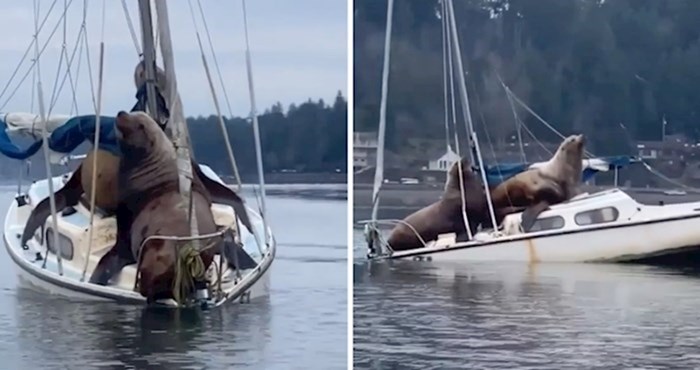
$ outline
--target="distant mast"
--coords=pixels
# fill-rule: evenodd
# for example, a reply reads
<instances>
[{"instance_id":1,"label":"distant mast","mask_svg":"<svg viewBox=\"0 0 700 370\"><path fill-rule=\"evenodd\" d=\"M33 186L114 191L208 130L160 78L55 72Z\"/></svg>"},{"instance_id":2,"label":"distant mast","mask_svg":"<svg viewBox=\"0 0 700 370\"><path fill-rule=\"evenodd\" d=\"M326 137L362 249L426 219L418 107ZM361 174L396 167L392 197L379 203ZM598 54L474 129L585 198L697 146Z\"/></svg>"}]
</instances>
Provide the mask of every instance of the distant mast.
<instances>
[{"instance_id":1,"label":"distant mast","mask_svg":"<svg viewBox=\"0 0 700 370\"><path fill-rule=\"evenodd\" d=\"M374 245L382 245L378 239L378 230L376 229L379 201L379 193L383 180L384 153L385 145L386 112L388 89L388 80L390 64L390 58L391 36L394 0L388 0L387 5L387 19L385 35L381 93L380 112L378 132L378 139L376 165L374 179L372 199L371 228L372 228L371 235L366 235L370 242L370 252L373 253L372 249Z\"/></svg>"}]
</instances>

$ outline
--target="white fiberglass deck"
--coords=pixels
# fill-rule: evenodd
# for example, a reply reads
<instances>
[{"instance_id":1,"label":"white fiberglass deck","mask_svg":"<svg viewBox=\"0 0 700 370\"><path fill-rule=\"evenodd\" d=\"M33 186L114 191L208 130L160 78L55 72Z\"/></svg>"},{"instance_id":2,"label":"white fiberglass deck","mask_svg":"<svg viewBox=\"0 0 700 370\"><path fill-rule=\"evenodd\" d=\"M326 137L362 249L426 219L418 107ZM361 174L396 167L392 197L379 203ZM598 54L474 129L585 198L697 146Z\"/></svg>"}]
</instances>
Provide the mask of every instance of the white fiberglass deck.
<instances>
[{"instance_id":1,"label":"white fiberglass deck","mask_svg":"<svg viewBox=\"0 0 700 370\"><path fill-rule=\"evenodd\" d=\"M91 299L109 299L137 303L146 302L143 296L133 290L136 270L135 265L125 266L110 286L101 286L87 282L98 261L113 245L116 232L116 220L112 217L104 218L94 215L93 243L84 282L80 281L85 261L85 256L88 246L90 216L88 210L80 204L75 207L76 213L65 216L58 215L59 235L59 244L65 255L62 260L63 276L59 275L56 255L50 253L44 269L42 260L37 260L37 252L45 256L46 248L41 239L47 236L46 230L52 229L52 217L47 217L45 230L39 229L27 244L29 250L24 250L20 245L20 239L27 219L34 205L49 195L48 188L48 180L39 180L30 187L28 194L30 204L20 207L13 201L7 212L4 228L4 238L8 253L20 270L21 276L37 287L59 294ZM270 246L259 248L255 236L242 226L240 232L243 249L255 262L256 266L240 271L242 278L236 282L234 278L234 270L227 267L225 262L222 287L231 300L245 293L247 299L267 294L268 276L267 271L274 257L275 241L271 237ZM231 225L234 220L234 213L231 207L215 204L211 207L218 225ZM247 209L255 232L264 240L263 223L259 214ZM60 189L68 175L53 178L54 191ZM200 165L203 172L209 177L222 183L221 179L206 166ZM211 266L218 265L219 255ZM52 236L47 241L53 243Z\"/></svg>"},{"instance_id":2,"label":"white fiberglass deck","mask_svg":"<svg viewBox=\"0 0 700 370\"><path fill-rule=\"evenodd\" d=\"M489 230L477 233L473 241L457 242L454 234L441 235L438 240L430 242L423 248L394 252L391 258L408 258L457 261L513 261L536 262L580 262L633 260L658 255L674 253L690 248L700 247L700 202L665 205L644 205L637 202L622 190L613 189L591 194L584 194L568 202L553 206L541 214L530 233L522 233L519 229L521 213L512 214L506 217L502 234L496 235Z\"/></svg>"}]
</instances>

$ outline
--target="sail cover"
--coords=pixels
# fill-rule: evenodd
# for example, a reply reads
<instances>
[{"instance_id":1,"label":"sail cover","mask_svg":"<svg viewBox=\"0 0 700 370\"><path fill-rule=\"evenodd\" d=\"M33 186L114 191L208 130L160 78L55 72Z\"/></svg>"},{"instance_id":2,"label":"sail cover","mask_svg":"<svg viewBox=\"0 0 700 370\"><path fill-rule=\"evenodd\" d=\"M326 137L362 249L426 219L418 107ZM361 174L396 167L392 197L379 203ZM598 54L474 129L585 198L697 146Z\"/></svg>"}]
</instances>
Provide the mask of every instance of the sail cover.
<instances>
[{"instance_id":1,"label":"sail cover","mask_svg":"<svg viewBox=\"0 0 700 370\"><path fill-rule=\"evenodd\" d=\"M38 115L27 113L9 113L0 115L0 153L10 158L22 160L29 158L38 152L42 145L41 130L41 120ZM95 141L94 135L97 115L70 116L62 115L55 115L47 118L47 130L50 134L48 143L51 151L67 154L75 149L87 139L94 145ZM115 132L115 117L107 116L100 116L100 130L99 147L119 156L119 150ZM18 134L31 136L36 139L23 150L12 141L10 134Z\"/></svg>"},{"instance_id":2,"label":"sail cover","mask_svg":"<svg viewBox=\"0 0 700 370\"><path fill-rule=\"evenodd\" d=\"M600 172L604 172L624 167L636 161L634 157L626 156L613 156L609 157L600 157L582 160L583 171L582 172L582 181L585 182ZM508 163L485 166L486 173L488 182L490 187L496 186L523 171L539 167L547 162L537 162L535 163Z\"/></svg>"}]
</instances>

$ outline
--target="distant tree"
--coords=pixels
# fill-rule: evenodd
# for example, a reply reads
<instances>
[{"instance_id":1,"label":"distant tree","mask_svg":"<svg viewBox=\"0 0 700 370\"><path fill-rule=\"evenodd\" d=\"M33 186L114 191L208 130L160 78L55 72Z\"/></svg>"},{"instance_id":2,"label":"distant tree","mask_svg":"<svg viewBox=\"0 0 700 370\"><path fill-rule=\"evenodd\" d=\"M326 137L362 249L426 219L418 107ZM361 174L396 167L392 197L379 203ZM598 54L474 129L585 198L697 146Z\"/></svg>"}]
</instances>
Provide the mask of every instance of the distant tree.
<instances>
[{"instance_id":1,"label":"distant tree","mask_svg":"<svg viewBox=\"0 0 700 370\"><path fill-rule=\"evenodd\" d=\"M584 132L589 136L591 149L597 154L628 153L630 142L619 139L629 134L635 139L660 140L662 116L667 118L667 133L682 133L694 139L700 138L700 54L700 29L696 26L700 15L700 1L613 0L466 0L455 2L455 13L465 65L472 113L477 131L488 131L492 142L507 140L514 133L515 125L511 109L497 76L501 76L507 85L534 110L563 133ZM387 148L393 151L407 150L406 140L413 137L445 139L442 65L442 26L439 13L441 6L439 0L406 0L394 4L390 77L387 110ZM355 0L354 5L354 113L356 130L376 130L378 123L386 14L386 0ZM540 140L558 140L538 120L520 109L519 115ZM462 115L457 111L458 124L463 128Z\"/></svg>"}]
</instances>

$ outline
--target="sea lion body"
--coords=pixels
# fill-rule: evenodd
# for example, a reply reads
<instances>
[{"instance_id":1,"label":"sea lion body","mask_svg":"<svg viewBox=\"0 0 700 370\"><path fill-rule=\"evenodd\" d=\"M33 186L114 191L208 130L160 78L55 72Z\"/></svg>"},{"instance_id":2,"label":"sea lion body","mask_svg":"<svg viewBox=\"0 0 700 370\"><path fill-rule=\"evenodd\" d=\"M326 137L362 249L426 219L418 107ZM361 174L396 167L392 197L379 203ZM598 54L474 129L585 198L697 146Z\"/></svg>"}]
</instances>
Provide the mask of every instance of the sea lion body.
<instances>
[{"instance_id":1,"label":"sea lion body","mask_svg":"<svg viewBox=\"0 0 700 370\"><path fill-rule=\"evenodd\" d=\"M81 183L85 198L89 204L92 195L92 177L94 161L97 159L96 191L95 196L95 206L109 213L113 212L117 206L117 201L119 160L118 156L108 151L99 148L96 155L94 149L90 150L80 166Z\"/></svg>"},{"instance_id":2,"label":"sea lion body","mask_svg":"<svg viewBox=\"0 0 700 370\"><path fill-rule=\"evenodd\" d=\"M97 156L92 148L79 166L75 169L67 182L54 195L57 212L61 212L68 207L76 206L80 202L89 209L92 186L92 174L94 158L97 158L98 169L97 173L95 207L99 212L108 215L116 210L117 198L117 175L119 163L119 158L108 151L98 149ZM33 209L25 225L21 239L21 245L25 245L39 227L43 225L51 213L50 204L50 197L45 197Z\"/></svg>"},{"instance_id":3,"label":"sea lion body","mask_svg":"<svg viewBox=\"0 0 700 370\"><path fill-rule=\"evenodd\" d=\"M451 232L461 234L466 232L462 214L462 190L459 182L463 184L467 215L471 232L475 233L478 225L488 222L489 218L485 191L479 178L472 170L467 160L463 158L462 160L453 164L449 171L443 194L439 200L407 216L402 222L397 224L391 231L387 242L393 250L404 250L422 247L420 239L416 235L416 231L426 243L436 239L438 235ZM460 163L462 168L462 175L460 178L459 167ZM411 225L415 230L414 232L406 223Z\"/></svg>"},{"instance_id":4,"label":"sea lion body","mask_svg":"<svg viewBox=\"0 0 700 370\"><path fill-rule=\"evenodd\" d=\"M521 225L525 232L529 231L534 224L538 215L551 205L565 202L578 194L581 180L583 149L586 138L582 135L571 135L562 142L557 151L549 161L538 167L524 171L501 183L492 190L491 195L495 209L498 209L501 214L506 213L501 210L508 208L524 208Z\"/></svg>"},{"instance_id":5,"label":"sea lion body","mask_svg":"<svg viewBox=\"0 0 700 370\"><path fill-rule=\"evenodd\" d=\"M190 229L186 204L179 192L179 178L175 148L162 130L149 116L142 112L127 113L121 111L117 116L117 130L122 154L119 172L119 199L116 213L117 223L117 235L115 244L109 252L103 256L92 274L90 281L105 286L112 276L120 271L124 266L135 263L140 259L139 272L139 291L149 300L172 297L173 282L178 249L187 242L158 239L152 239L143 244L150 236L190 236ZM208 189L212 189L215 198L228 205L232 206L246 228L252 229L242 199L230 189L206 177L192 160L193 171L192 192L193 208L196 212L199 234L209 234L217 230L211 209L212 201ZM220 249L221 237L216 244L199 253L206 269ZM201 240L200 245L208 244L211 240Z\"/></svg>"}]
</instances>

